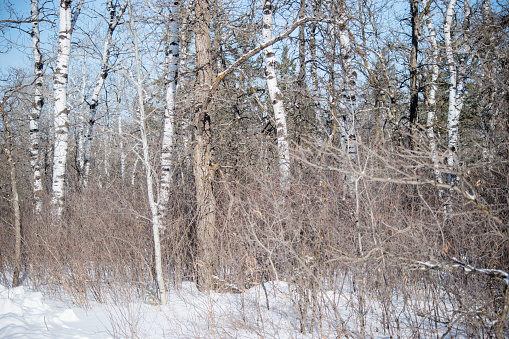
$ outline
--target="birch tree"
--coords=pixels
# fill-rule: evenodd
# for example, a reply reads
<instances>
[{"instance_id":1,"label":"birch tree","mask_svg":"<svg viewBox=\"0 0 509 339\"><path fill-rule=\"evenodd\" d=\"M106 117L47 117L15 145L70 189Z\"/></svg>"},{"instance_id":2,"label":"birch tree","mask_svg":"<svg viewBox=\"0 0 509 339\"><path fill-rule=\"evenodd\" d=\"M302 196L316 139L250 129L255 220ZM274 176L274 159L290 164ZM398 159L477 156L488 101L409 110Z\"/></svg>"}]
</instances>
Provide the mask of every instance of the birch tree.
<instances>
[{"instance_id":1,"label":"birch tree","mask_svg":"<svg viewBox=\"0 0 509 339\"><path fill-rule=\"evenodd\" d=\"M321 107L320 100L320 93L318 77L317 48L317 44L316 40L317 34L317 26L316 22L311 22L310 27L310 35L309 39L310 53L310 61L311 65L310 69L310 73L312 85L312 91L315 103L314 106L315 119L316 131L316 136L317 142L320 147L324 140L323 136L324 132L323 130L324 126ZM313 16L317 16L318 6L318 0L312 0L312 6Z\"/></svg>"},{"instance_id":2,"label":"birch tree","mask_svg":"<svg viewBox=\"0 0 509 339\"><path fill-rule=\"evenodd\" d=\"M54 74L54 127L55 131L53 163L52 196L51 202L53 207L52 212L56 217L60 217L63 211L64 197L64 187L66 168L68 149L68 140L69 130L68 117L69 111L67 105L67 88L69 68L69 63L71 47L71 40L73 25L76 21L82 5L82 1L78 3L74 16L72 14L72 0L60 0L59 25L59 32L57 62Z\"/></svg>"},{"instance_id":3,"label":"birch tree","mask_svg":"<svg viewBox=\"0 0 509 339\"><path fill-rule=\"evenodd\" d=\"M166 305L166 291L162 268L160 233L161 225L154 193L154 185L153 170L151 164L151 159L149 151L148 134L146 121L147 117L145 110L143 79L141 72L142 64L140 53L137 29L135 23L132 5L130 0L128 0L129 15L130 19L129 28L133 40L135 57L135 78L133 79L137 90L137 97L139 113L139 126L141 135L142 149L142 158L144 165L146 177L147 193L152 219L152 223L154 246L154 256L155 262L156 280L160 295L162 305Z\"/></svg>"},{"instance_id":4,"label":"birch tree","mask_svg":"<svg viewBox=\"0 0 509 339\"><path fill-rule=\"evenodd\" d=\"M288 138L286 115L284 109L283 96L278 86L276 71L277 65L277 61L275 55L273 46L269 45L264 49L265 61L265 74L270 97L274 112L276 124L279 164L280 178L280 187L284 190L288 190L290 183L290 154ZM263 24L262 29L263 43L268 43L272 38L272 15L273 13L271 0L262 0L263 12Z\"/></svg>"},{"instance_id":5,"label":"birch tree","mask_svg":"<svg viewBox=\"0 0 509 339\"><path fill-rule=\"evenodd\" d=\"M456 160L455 160L458 143L458 139L459 135L458 131L460 114L463 106L464 90L464 78L461 71L464 65L458 63L455 58L451 34L453 16L455 12L456 0L450 0L447 7L444 28L444 39L446 58L449 69L449 97L447 123L448 143L447 141L448 151L447 162L450 172L447 178L447 183L453 185L455 181L453 173L456 166ZM465 24L468 19L470 9L468 0L464 3L465 9Z\"/></svg>"},{"instance_id":6,"label":"birch tree","mask_svg":"<svg viewBox=\"0 0 509 339\"><path fill-rule=\"evenodd\" d=\"M173 161L175 144L175 106L178 72L180 43L179 42L179 25L180 1L173 1L170 7L169 27L166 51L166 102L161 157L161 172L160 185L158 197L158 211L160 220L163 221L168 207L171 183L174 168Z\"/></svg>"},{"instance_id":7,"label":"birch tree","mask_svg":"<svg viewBox=\"0 0 509 339\"><path fill-rule=\"evenodd\" d=\"M339 125L340 129L342 147L348 157L347 161L350 163L357 161L357 144L356 121L355 113L356 105L356 97L357 75L353 65L353 51L350 39L350 34L348 28L348 21L347 10L345 2L341 0L339 9L337 26L343 72L343 81L339 103L339 108L341 116ZM356 194L355 190L356 180L353 174L347 173L347 184L350 197L354 198Z\"/></svg>"},{"instance_id":8,"label":"birch tree","mask_svg":"<svg viewBox=\"0 0 509 339\"><path fill-rule=\"evenodd\" d=\"M99 95L110 70L110 67L108 63L111 51L112 36L127 6L127 2L122 5L117 12L117 5L113 4L112 0L108 0L106 6L109 13L109 17L108 26L104 42L103 51L101 62L101 70L93 91L92 95L88 104L89 108L88 119L88 128L85 136L84 151L84 178L83 183L86 187L90 171L90 165L91 155L93 136L96 119L97 108L99 101Z\"/></svg>"},{"instance_id":9,"label":"birch tree","mask_svg":"<svg viewBox=\"0 0 509 339\"><path fill-rule=\"evenodd\" d=\"M430 87L427 98L427 103L428 107L426 128L427 126L427 136L430 144L431 160L434 168L435 178L436 182L442 184L443 182L442 175L438 167L438 158L436 141L434 128L436 116L436 96L438 84L439 68L439 49L436 36L436 31L431 20L432 18L429 12L429 5L432 0L423 0L425 22L428 30L431 47L431 57L430 61L431 69L431 78Z\"/></svg>"},{"instance_id":10,"label":"birch tree","mask_svg":"<svg viewBox=\"0 0 509 339\"><path fill-rule=\"evenodd\" d=\"M36 215L40 215L42 208L42 196L43 192L42 179L40 168L39 143L40 145L39 121L44 103L44 99L42 94L43 78L43 72L44 64L40 47L39 14L39 5L38 0L31 0L31 7L33 55L35 79L34 80L34 98L33 105L30 111L29 122L30 144L30 162L32 170L32 182L34 202L34 211Z\"/></svg>"}]
</instances>

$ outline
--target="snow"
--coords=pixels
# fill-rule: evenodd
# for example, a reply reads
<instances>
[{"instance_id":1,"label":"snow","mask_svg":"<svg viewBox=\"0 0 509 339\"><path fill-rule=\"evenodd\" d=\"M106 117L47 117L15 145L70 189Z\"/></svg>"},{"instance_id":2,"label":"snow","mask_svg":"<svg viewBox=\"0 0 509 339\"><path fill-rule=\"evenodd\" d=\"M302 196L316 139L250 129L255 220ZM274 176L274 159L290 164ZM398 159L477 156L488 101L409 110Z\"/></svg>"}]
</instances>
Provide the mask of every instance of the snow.
<instances>
[{"instance_id":1,"label":"snow","mask_svg":"<svg viewBox=\"0 0 509 339\"><path fill-rule=\"evenodd\" d=\"M151 305L143 301L129 301L100 303L91 301L85 309L67 301L46 298L39 292L32 291L25 287L9 288L0 285L0 338L74 338L78 339L93 338L256 338L264 337L273 338L310 338L311 334L303 335L299 333L298 313L292 305L290 284L282 282L268 282L263 286L256 286L242 293L201 293L192 282L184 282L180 290L172 290L169 294L168 306Z\"/></svg>"},{"instance_id":2,"label":"snow","mask_svg":"<svg viewBox=\"0 0 509 339\"><path fill-rule=\"evenodd\" d=\"M62 300L52 299L26 287L8 288L0 285L0 338L74 338L78 339L93 338L288 338L305 338L346 336L352 338L390 338L389 334L384 332L380 322L382 318L382 305L368 295L366 306L366 335L359 334L358 306L357 299L349 278L345 277L344 283L333 290L324 291L316 297L320 300L321 324L314 323L310 316L306 323L307 333L300 333L300 321L298 307L298 296L294 285L280 281L267 282L239 293L200 292L192 282L183 282L179 289L171 289L168 294L168 306L155 305L149 291L147 300L142 300L129 296L117 297L103 303L89 300L84 307L76 305L64 294L59 296ZM391 321L398 324L398 334L402 337L411 337L416 324L411 321L416 313L406 313L409 309L401 296L395 295ZM427 331L424 327L437 333L446 333L447 327L433 322L428 318L422 318L419 322L423 334ZM450 334L461 338L466 337L462 331L455 330ZM415 308L423 310L424 306L414 301ZM314 333L309 333L309 328L314 328ZM313 313L310 306L308 314Z\"/></svg>"}]
</instances>

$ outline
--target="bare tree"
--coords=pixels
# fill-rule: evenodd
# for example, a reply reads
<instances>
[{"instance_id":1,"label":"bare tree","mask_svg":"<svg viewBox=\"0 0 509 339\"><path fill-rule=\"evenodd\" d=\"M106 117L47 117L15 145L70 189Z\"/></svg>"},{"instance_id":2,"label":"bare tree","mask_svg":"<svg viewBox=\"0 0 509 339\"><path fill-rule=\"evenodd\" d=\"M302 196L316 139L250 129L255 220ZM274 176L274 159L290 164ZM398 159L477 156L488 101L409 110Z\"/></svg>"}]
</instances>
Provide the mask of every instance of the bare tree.
<instances>
[{"instance_id":1,"label":"bare tree","mask_svg":"<svg viewBox=\"0 0 509 339\"><path fill-rule=\"evenodd\" d=\"M169 27L168 32L166 52L166 102L163 133L161 157L161 174L158 198L158 211L161 221L164 221L166 212L168 205L174 167L173 161L175 145L175 117L176 95L178 74L179 56L180 43L179 38L179 25L180 1L173 1L170 7Z\"/></svg>"},{"instance_id":2,"label":"bare tree","mask_svg":"<svg viewBox=\"0 0 509 339\"><path fill-rule=\"evenodd\" d=\"M197 218L197 235L199 256L198 263L198 278L200 287L207 289L211 287L211 275L213 267L214 239L216 216L216 201L213 193L212 184L214 177L214 171L216 167L212 164L211 153L211 143L212 139L211 128L211 118L210 114L212 110L209 99L210 91L213 81L213 75L211 55L210 22L210 5L207 0L196 0L195 8L196 23L194 29L197 60L197 80L195 89L194 110L195 143L194 156L194 174L198 213Z\"/></svg>"},{"instance_id":3,"label":"bare tree","mask_svg":"<svg viewBox=\"0 0 509 339\"><path fill-rule=\"evenodd\" d=\"M99 94L102 88L110 70L109 62L113 33L125 11L127 6L127 2L122 5L117 12L117 5L113 4L112 0L108 0L106 6L109 13L109 17L108 26L104 43L103 52L101 62L101 70L93 91L92 95L88 104L89 108L88 119L88 128L85 136L84 151L84 173L83 184L86 186L90 171L90 167L91 153L94 129L96 121L96 113L99 100Z\"/></svg>"},{"instance_id":4,"label":"bare tree","mask_svg":"<svg viewBox=\"0 0 509 339\"><path fill-rule=\"evenodd\" d=\"M69 111L67 105L67 89L69 69L69 63L71 48L71 40L73 28L84 1L80 0L74 14L72 12L72 0L60 0L59 29L57 64L54 74L54 119L55 133L53 163L52 196L53 213L56 217L60 217L63 211L64 197L64 187L68 149L68 138L69 130L68 117Z\"/></svg>"},{"instance_id":5,"label":"bare tree","mask_svg":"<svg viewBox=\"0 0 509 339\"><path fill-rule=\"evenodd\" d=\"M135 62L135 77L133 80L136 86L137 94L137 99L139 114L139 126L141 135L142 149L142 157L146 175L147 193L152 219L152 224L154 247L154 256L155 262L156 280L160 295L161 300L161 304L165 305L167 301L166 296L166 291L162 268L161 248L160 235L161 224L158 212L158 207L155 199L154 190L154 177L149 150L147 123L147 115L145 111L145 107L143 81L144 80L141 73L142 63L139 46L137 29L134 19L134 15L131 1L127 0L130 20L129 27L134 44Z\"/></svg>"},{"instance_id":6,"label":"bare tree","mask_svg":"<svg viewBox=\"0 0 509 339\"><path fill-rule=\"evenodd\" d=\"M42 209L42 196L43 192L42 179L42 175L40 169L40 157L39 148L40 142L39 125L39 121L44 103L44 99L42 94L43 78L43 73L44 63L42 59L42 55L40 45L39 18L39 4L38 0L31 0L31 7L32 31L32 36L35 78L34 83L35 88L34 93L34 101L33 106L30 112L29 130L31 143L30 148L30 162L32 169L32 179L34 202L34 211L37 215L41 213Z\"/></svg>"},{"instance_id":7,"label":"bare tree","mask_svg":"<svg viewBox=\"0 0 509 339\"><path fill-rule=\"evenodd\" d=\"M279 164L280 178L280 188L285 191L289 189L291 172L290 171L290 153L286 117L283 100L283 96L278 86L276 70L277 64L273 46L270 45L264 49L265 59L265 71L268 89L275 116L277 136ZM262 0L263 10L263 27L262 31L263 39L263 43L268 43L272 38L272 19L273 9L271 0Z\"/></svg>"}]
</instances>

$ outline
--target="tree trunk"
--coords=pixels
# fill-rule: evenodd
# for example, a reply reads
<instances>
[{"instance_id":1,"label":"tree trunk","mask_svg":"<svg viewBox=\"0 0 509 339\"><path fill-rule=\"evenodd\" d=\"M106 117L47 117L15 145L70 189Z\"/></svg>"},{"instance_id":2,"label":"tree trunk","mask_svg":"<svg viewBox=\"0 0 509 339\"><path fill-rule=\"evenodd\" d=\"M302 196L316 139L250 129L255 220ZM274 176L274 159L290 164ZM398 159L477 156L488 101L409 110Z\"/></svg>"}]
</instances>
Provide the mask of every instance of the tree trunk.
<instances>
[{"instance_id":1,"label":"tree trunk","mask_svg":"<svg viewBox=\"0 0 509 339\"><path fill-rule=\"evenodd\" d=\"M419 35L420 28L419 11L419 0L410 0L411 28L412 27L410 61L409 59L410 67L410 105L409 120L411 124L415 123L417 119L418 97L418 71L417 66ZM410 144L413 144L412 140Z\"/></svg>"},{"instance_id":2,"label":"tree trunk","mask_svg":"<svg viewBox=\"0 0 509 339\"><path fill-rule=\"evenodd\" d=\"M39 146L40 142L39 121L44 103L44 99L42 94L43 78L43 69L44 65L40 48L39 15L39 7L38 0L31 0L32 29L32 35L35 79L34 82L35 87L34 102L30 112L29 130L30 136L30 162L32 170L32 179L34 203L34 211L36 215L40 215L42 208L42 199L43 191L42 178L40 168L40 159Z\"/></svg>"},{"instance_id":3,"label":"tree trunk","mask_svg":"<svg viewBox=\"0 0 509 339\"><path fill-rule=\"evenodd\" d=\"M197 60L197 78L194 102L195 145L194 156L194 171L197 205L197 219L198 263L198 286L204 290L212 287L212 274L214 267L213 255L216 211L216 202L213 192L214 167L211 163L211 128L210 105L208 97L213 81L211 58L210 21L210 6L207 0L196 0L195 5L196 22L195 27L195 41Z\"/></svg>"},{"instance_id":4,"label":"tree trunk","mask_svg":"<svg viewBox=\"0 0 509 339\"><path fill-rule=\"evenodd\" d=\"M295 140L300 145L303 133L306 138L307 136L307 122L311 120L307 117L308 107L308 93L306 83L306 39L305 35L306 25L302 24L299 28L298 36L299 42L299 72L297 78L297 91L295 101L294 126ZM306 0L301 0L298 15L301 21L305 16L306 4Z\"/></svg>"},{"instance_id":5,"label":"tree trunk","mask_svg":"<svg viewBox=\"0 0 509 339\"><path fill-rule=\"evenodd\" d=\"M341 136L342 146L348 157L347 161L350 165L357 161L357 139L355 122L356 96L357 74L353 66L353 52L350 41L349 31L347 27L348 22L345 2L341 2L341 6L338 13L339 21L337 26L340 46L340 50L343 69L343 82L339 105L341 117L340 122ZM348 193L351 199L355 198L356 194L355 176L348 170L347 179Z\"/></svg>"},{"instance_id":6,"label":"tree trunk","mask_svg":"<svg viewBox=\"0 0 509 339\"><path fill-rule=\"evenodd\" d=\"M54 74L54 122L55 134L53 164L52 195L52 209L53 215L59 218L63 212L64 198L64 187L67 157L68 151L68 132L69 128L68 121L67 94L68 72L71 44L72 25L71 22L71 0L60 0L59 33L57 62Z\"/></svg>"},{"instance_id":7,"label":"tree trunk","mask_svg":"<svg viewBox=\"0 0 509 339\"><path fill-rule=\"evenodd\" d=\"M84 153L84 176L83 183L86 187L90 171L90 165L93 136L96 119L96 113L100 92L108 75L110 68L108 64L110 53L110 47L112 40L113 33L121 18L128 4L126 3L120 7L118 14L116 12L116 5L113 5L112 0L108 0L106 5L110 16L106 36L104 43L103 52L101 63L101 70L93 91L93 93L89 103L88 126L85 138Z\"/></svg>"},{"instance_id":8,"label":"tree trunk","mask_svg":"<svg viewBox=\"0 0 509 339\"><path fill-rule=\"evenodd\" d=\"M278 85L276 72L277 62L275 57L274 48L270 45L264 49L265 59L266 64L265 71L269 93L273 108L276 122L277 137L279 161L280 179L280 186L283 191L289 190L290 180L290 154L288 138L286 115L284 109L283 97ZM262 31L263 39L263 43L269 42L272 38L272 9L271 0L262 0L263 10L263 27Z\"/></svg>"},{"instance_id":9,"label":"tree trunk","mask_svg":"<svg viewBox=\"0 0 509 339\"><path fill-rule=\"evenodd\" d=\"M428 29L432 47L431 68L432 66L431 83L427 99L428 103L427 124L427 134L430 145L431 161L434 167L435 177L436 182L441 184L443 183L442 174L438 168L438 158L436 141L434 129L436 116L436 94L438 85L439 67L438 63L439 57L439 51L436 36L436 32L431 20L430 14L425 14L426 18L426 22ZM429 0L423 0L423 7L427 8Z\"/></svg>"},{"instance_id":10,"label":"tree trunk","mask_svg":"<svg viewBox=\"0 0 509 339\"><path fill-rule=\"evenodd\" d=\"M156 280L160 295L162 305L166 305L166 292L162 268L162 264L160 240L160 221L158 216L157 205L154 196L153 185L154 187L153 172L151 166L151 161L149 151L149 147L147 135L146 118L143 95L143 79L141 73L141 61L139 53L139 49L138 38L131 5L129 0L130 28L134 43L135 58L136 76L135 82L137 88L139 111L139 124L142 144L143 160L146 174L147 192L152 218L153 233Z\"/></svg>"},{"instance_id":11,"label":"tree trunk","mask_svg":"<svg viewBox=\"0 0 509 339\"><path fill-rule=\"evenodd\" d=\"M319 88L318 76L317 49L316 39L317 31L317 26L315 22L311 22L310 27L310 38L309 38L311 62L310 71L313 89L313 96L315 101L314 106L315 119L316 131L316 137L319 148L324 140L324 132L325 134L321 107L319 97L320 99ZM318 11L318 0L312 0L313 16L316 16L316 12Z\"/></svg>"},{"instance_id":12,"label":"tree trunk","mask_svg":"<svg viewBox=\"0 0 509 339\"><path fill-rule=\"evenodd\" d=\"M166 69L167 73L166 84L166 101L161 158L161 174L158 198L158 211L161 222L164 222L168 205L174 167L173 161L175 145L175 106L179 58L179 23L180 1L174 1L170 9L170 15L168 43L166 51Z\"/></svg>"}]
</instances>

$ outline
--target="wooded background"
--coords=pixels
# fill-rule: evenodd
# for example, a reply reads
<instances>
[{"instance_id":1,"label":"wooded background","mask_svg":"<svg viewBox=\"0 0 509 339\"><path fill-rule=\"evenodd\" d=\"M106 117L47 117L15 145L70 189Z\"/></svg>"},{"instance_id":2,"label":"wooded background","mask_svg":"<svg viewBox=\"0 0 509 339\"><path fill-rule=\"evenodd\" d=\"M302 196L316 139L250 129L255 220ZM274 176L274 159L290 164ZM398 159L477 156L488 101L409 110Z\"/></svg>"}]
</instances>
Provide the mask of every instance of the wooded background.
<instances>
[{"instance_id":1,"label":"wooded background","mask_svg":"<svg viewBox=\"0 0 509 339\"><path fill-rule=\"evenodd\" d=\"M347 275L357 292L358 327L363 331L371 297L384 303L383 331L398 333L391 307L399 296L423 302L411 309L421 318L458 329L474 337L505 337L509 307L509 152L509 4L502 0L436 0L166 1L154 0L60 1L55 2L32 0L31 12L22 12L16 3L2 2L0 53L25 53L26 67L1 67L0 110L0 195L0 279L68 292L78 302L133 290L141 295L151 285L158 301L165 305L167 289L191 278L203 289L230 290L229 284L244 288L270 280L285 280L295 284L298 297L294 302L302 320L300 331L307 332L306 317L313 318L309 331L319 322L320 291L339 288ZM428 336L427 327L415 319L416 335Z\"/></svg>"}]
</instances>

